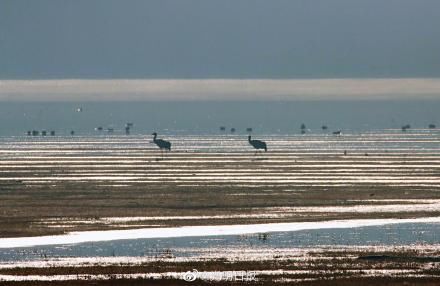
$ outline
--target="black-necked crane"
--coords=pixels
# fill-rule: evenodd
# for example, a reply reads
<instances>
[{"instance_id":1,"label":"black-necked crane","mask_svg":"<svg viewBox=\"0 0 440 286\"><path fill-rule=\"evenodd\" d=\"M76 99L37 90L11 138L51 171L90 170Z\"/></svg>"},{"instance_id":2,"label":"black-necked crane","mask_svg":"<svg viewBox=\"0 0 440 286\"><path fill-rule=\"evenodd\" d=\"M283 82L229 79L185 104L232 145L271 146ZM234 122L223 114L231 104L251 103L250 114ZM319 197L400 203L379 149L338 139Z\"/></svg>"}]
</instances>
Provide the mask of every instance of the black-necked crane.
<instances>
[{"instance_id":1,"label":"black-necked crane","mask_svg":"<svg viewBox=\"0 0 440 286\"><path fill-rule=\"evenodd\" d=\"M160 149L162 152L162 158L163 156L163 150L166 150L171 151L171 143L168 141L161 139L157 139L157 133L155 132L151 134L155 137L153 137L153 143L157 145Z\"/></svg>"},{"instance_id":2,"label":"black-necked crane","mask_svg":"<svg viewBox=\"0 0 440 286\"><path fill-rule=\"evenodd\" d=\"M256 155L259 149L264 149L266 153L267 151L267 145L264 141L258 140L253 140L251 139L251 135L248 136L248 141L250 145L251 145L256 149L256 153L255 153Z\"/></svg>"}]
</instances>

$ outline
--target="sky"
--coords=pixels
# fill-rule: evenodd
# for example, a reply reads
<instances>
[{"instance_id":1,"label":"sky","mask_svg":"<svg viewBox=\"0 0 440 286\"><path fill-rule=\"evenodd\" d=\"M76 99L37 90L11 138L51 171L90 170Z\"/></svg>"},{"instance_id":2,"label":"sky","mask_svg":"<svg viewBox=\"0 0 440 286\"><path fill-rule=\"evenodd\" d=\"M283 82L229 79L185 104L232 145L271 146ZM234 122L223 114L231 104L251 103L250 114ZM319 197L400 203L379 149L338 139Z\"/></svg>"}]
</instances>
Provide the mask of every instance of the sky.
<instances>
[{"instance_id":1,"label":"sky","mask_svg":"<svg viewBox=\"0 0 440 286\"><path fill-rule=\"evenodd\" d=\"M434 0L222 0L43 0L36 1L17 0L0 0L0 79L94 78L340 78L363 77L440 77L440 1Z\"/></svg>"},{"instance_id":2,"label":"sky","mask_svg":"<svg viewBox=\"0 0 440 286\"><path fill-rule=\"evenodd\" d=\"M49 91L58 90L61 98L71 98L71 89L61 90L53 87L65 86L65 79L92 80L137 79L146 80L143 88L157 84L156 79L187 80L226 79L230 80L271 79L277 80L328 79L391 79L387 91L396 87L396 79L435 79L440 77L440 1L436 0L200 0L43 0L36 1L16 0L0 0L0 99L22 99L17 90L27 90L30 80L44 81ZM235 87L237 95L256 89L261 83L248 81ZM167 98L182 98L183 92L172 89ZM231 94L228 82L225 87L217 85L220 90L217 94ZM407 93L406 85L398 84L394 94ZM440 94L437 84L427 86L430 94ZM99 83L89 94L107 92ZM303 87L301 81L295 81L294 94ZM270 84L278 83L277 90L285 88L283 81ZM426 90L416 91L413 96L424 95ZM191 86L194 82L182 83L177 86ZM195 89L201 93L205 90L196 84ZM308 82L318 84L326 86L324 82ZM15 93L8 90L15 85ZM151 99L145 92L144 98Z\"/></svg>"}]
</instances>

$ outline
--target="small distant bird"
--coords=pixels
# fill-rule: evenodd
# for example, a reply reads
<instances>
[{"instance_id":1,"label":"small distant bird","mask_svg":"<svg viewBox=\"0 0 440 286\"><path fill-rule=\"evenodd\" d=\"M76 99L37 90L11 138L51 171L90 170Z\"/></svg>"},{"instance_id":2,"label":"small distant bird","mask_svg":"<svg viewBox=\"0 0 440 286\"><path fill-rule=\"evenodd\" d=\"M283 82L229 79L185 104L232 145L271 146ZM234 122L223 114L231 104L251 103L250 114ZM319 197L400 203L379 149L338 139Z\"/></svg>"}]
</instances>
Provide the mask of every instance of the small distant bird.
<instances>
[{"instance_id":1,"label":"small distant bird","mask_svg":"<svg viewBox=\"0 0 440 286\"><path fill-rule=\"evenodd\" d=\"M162 150L166 150L171 151L171 143L168 141L163 140L161 139L157 139L157 133L155 132L151 134L155 137L153 137L153 143L154 143Z\"/></svg>"},{"instance_id":2,"label":"small distant bird","mask_svg":"<svg viewBox=\"0 0 440 286\"><path fill-rule=\"evenodd\" d=\"M335 132L334 130L333 135L341 135L342 131L340 130L336 131Z\"/></svg>"},{"instance_id":3,"label":"small distant bird","mask_svg":"<svg viewBox=\"0 0 440 286\"><path fill-rule=\"evenodd\" d=\"M237 130L235 128L231 128L230 131L232 133L233 133Z\"/></svg>"},{"instance_id":4,"label":"small distant bird","mask_svg":"<svg viewBox=\"0 0 440 286\"><path fill-rule=\"evenodd\" d=\"M402 131L406 131L406 130L411 128L411 125L409 124L405 124L407 125L402 126Z\"/></svg>"},{"instance_id":5,"label":"small distant bird","mask_svg":"<svg viewBox=\"0 0 440 286\"><path fill-rule=\"evenodd\" d=\"M246 131L250 133L251 131L252 133L253 129L249 127L250 128L246 128Z\"/></svg>"},{"instance_id":6,"label":"small distant bird","mask_svg":"<svg viewBox=\"0 0 440 286\"><path fill-rule=\"evenodd\" d=\"M435 129L436 127L436 125L434 124L429 124L429 126L427 126L431 129Z\"/></svg>"},{"instance_id":7,"label":"small distant bird","mask_svg":"<svg viewBox=\"0 0 440 286\"><path fill-rule=\"evenodd\" d=\"M225 131L227 129L223 126L220 126L220 131Z\"/></svg>"},{"instance_id":8,"label":"small distant bird","mask_svg":"<svg viewBox=\"0 0 440 286\"><path fill-rule=\"evenodd\" d=\"M267 146L265 142L264 141L256 140L252 140L250 135L249 134L248 139L249 144L253 146L256 150L257 153L258 149L264 149L266 153L267 151Z\"/></svg>"},{"instance_id":9,"label":"small distant bird","mask_svg":"<svg viewBox=\"0 0 440 286\"><path fill-rule=\"evenodd\" d=\"M84 108L80 107L76 109L77 112L81 112L84 110L82 109Z\"/></svg>"},{"instance_id":10,"label":"small distant bird","mask_svg":"<svg viewBox=\"0 0 440 286\"><path fill-rule=\"evenodd\" d=\"M306 125L303 123L302 122L300 129L301 127L301 134L305 134L306 132Z\"/></svg>"},{"instance_id":11,"label":"small distant bird","mask_svg":"<svg viewBox=\"0 0 440 286\"><path fill-rule=\"evenodd\" d=\"M76 131L72 130L70 131L70 135L74 136L73 135L76 133L74 132Z\"/></svg>"},{"instance_id":12,"label":"small distant bird","mask_svg":"<svg viewBox=\"0 0 440 286\"><path fill-rule=\"evenodd\" d=\"M324 124L321 128L323 129L321 130L327 130L329 128L325 125Z\"/></svg>"}]
</instances>

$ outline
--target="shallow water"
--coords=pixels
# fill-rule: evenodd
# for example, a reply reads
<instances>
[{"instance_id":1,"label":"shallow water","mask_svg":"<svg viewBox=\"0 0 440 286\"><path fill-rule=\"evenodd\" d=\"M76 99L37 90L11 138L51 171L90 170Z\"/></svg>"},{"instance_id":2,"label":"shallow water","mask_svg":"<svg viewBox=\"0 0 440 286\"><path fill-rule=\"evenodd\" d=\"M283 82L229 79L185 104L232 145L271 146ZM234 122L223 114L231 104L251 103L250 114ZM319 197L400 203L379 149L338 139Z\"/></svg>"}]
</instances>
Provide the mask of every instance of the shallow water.
<instances>
[{"instance_id":1,"label":"shallow water","mask_svg":"<svg viewBox=\"0 0 440 286\"><path fill-rule=\"evenodd\" d=\"M39 260L47 258L90 257L104 257L125 256L140 257L149 256L153 257L163 255L164 253L171 254L175 257L194 257L206 252L206 249L210 249L214 252L220 249L224 251L231 249L247 249L274 248L279 250L285 248L295 248L329 246L395 246L429 244L440 244L440 223L403 223L378 226L373 226L353 228L322 229L287 232L264 233L248 235L214 236L210 237L194 237L122 240L74 244L68 245L44 246L22 248L0 249L0 262Z\"/></svg>"},{"instance_id":2,"label":"shallow water","mask_svg":"<svg viewBox=\"0 0 440 286\"><path fill-rule=\"evenodd\" d=\"M203 183L218 184L226 183L258 185L265 184L306 184L310 185L341 184L361 184L418 185L440 187L438 172L440 165L440 131L422 129L403 133L398 130L384 130L373 132L346 134L339 136L324 134L290 135L273 135L257 136L268 143L269 152L255 156L253 148L248 144L246 136L232 135L210 135L198 136L194 135L166 136L172 143L173 151L161 158L161 154L151 142L151 138L143 136L102 136L44 137L0 137L0 181L18 181L26 183L73 182L89 181L96 185L171 182L182 184L199 184ZM348 156L342 156L345 150Z\"/></svg>"},{"instance_id":3,"label":"shallow water","mask_svg":"<svg viewBox=\"0 0 440 286\"><path fill-rule=\"evenodd\" d=\"M405 124L410 124L415 128L425 128L432 123L440 125L440 100L425 100L363 101L359 100L345 101L268 101L264 102L234 101L227 102L211 101L168 102L7 102L0 104L0 136L12 136L23 135L28 130L53 130L60 135L68 135L72 129L78 135L85 136L96 135L94 128L101 126L105 129L113 127L115 134L124 134L124 125L128 122L134 123L131 134L151 134L154 130L161 134L185 135L194 134L219 134L219 126L225 126L228 132L233 126L238 134L245 134L248 127L253 127L255 134L299 134L302 122L312 133L321 133L321 125L328 125L329 131L340 130L351 132L399 128ZM82 112L77 112L78 108L82 108Z\"/></svg>"}]
</instances>

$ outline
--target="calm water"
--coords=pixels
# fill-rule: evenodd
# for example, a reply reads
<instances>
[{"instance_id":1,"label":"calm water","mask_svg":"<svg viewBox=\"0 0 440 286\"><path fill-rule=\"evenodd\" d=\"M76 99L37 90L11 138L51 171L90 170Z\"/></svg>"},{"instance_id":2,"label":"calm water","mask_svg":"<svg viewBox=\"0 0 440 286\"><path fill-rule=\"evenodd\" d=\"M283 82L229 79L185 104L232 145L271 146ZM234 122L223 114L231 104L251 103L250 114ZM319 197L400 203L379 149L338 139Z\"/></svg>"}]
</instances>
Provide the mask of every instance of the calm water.
<instances>
[{"instance_id":1,"label":"calm water","mask_svg":"<svg viewBox=\"0 0 440 286\"><path fill-rule=\"evenodd\" d=\"M324 229L289 232L234 236L193 237L175 238L149 239L122 240L116 241L86 243L67 245L6 249L0 249L0 261L11 261L40 260L45 254L48 258L61 257L83 257L142 256L154 256L160 254L169 249L177 257L189 257L199 255L201 250L209 248L217 249L240 248L244 249L273 248L288 248L325 246L371 246L380 245L395 246L419 244L440 244L440 224L418 223L399 224L341 229Z\"/></svg>"},{"instance_id":2,"label":"calm water","mask_svg":"<svg viewBox=\"0 0 440 286\"><path fill-rule=\"evenodd\" d=\"M225 126L228 132L233 126L242 135L248 126L254 128L254 134L296 134L300 132L300 126L303 122L311 133L322 133L321 126L328 125L329 131L342 129L346 131L357 132L380 129L399 128L406 123L416 128L425 128L432 123L440 125L440 100L435 101L373 101L265 102L127 102L113 103L109 102L99 103L1 103L0 108L0 136L13 136L22 135L29 130L54 130L57 134L66 135L73 129L77 135L87 135L96 134L94 127L115 128L115 134L123 134L125 123L133 122L132 134L150 134L154 130L162 134L219 134L219 126ZM82 112L78 112L78 108L82 108Z\"/></svg>"}]
</instances>

